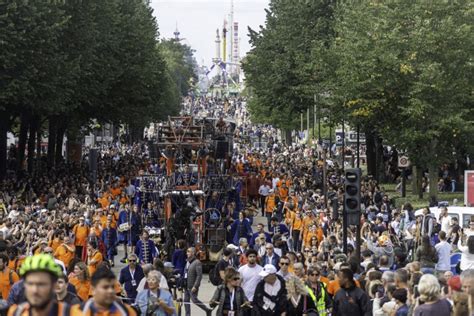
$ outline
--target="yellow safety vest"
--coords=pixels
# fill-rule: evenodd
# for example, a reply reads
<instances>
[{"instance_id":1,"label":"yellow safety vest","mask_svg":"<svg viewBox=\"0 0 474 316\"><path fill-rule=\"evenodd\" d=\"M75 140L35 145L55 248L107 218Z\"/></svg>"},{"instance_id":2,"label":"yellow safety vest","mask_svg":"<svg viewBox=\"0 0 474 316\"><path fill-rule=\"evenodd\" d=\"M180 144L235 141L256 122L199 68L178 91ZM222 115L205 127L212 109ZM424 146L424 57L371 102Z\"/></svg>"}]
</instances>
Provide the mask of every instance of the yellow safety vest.
<instances>
[{"instance_id":1,"label":"yellow safety vest","mask_svg":"<svg viewBox=\"0 0 474 316\"><path fill-rule=\"evenodd\" d=\"M326 316L327 314L327 310L325 305L326 291L323 285L321 283L321 295L319 299L317 301L317 298L312 289L312 288L307 285L306 286L308 293L312 299L316 306L318 313L319 316Z\"/></svg>"}]
</instances>

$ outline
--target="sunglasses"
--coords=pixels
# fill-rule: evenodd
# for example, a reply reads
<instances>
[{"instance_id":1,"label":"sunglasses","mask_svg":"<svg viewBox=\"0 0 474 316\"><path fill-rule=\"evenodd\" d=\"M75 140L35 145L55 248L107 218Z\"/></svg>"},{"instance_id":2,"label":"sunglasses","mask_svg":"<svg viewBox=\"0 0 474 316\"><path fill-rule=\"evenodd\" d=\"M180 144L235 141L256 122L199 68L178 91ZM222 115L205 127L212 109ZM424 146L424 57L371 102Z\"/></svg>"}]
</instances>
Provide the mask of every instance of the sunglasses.
<instances>
[{"instance_id":1,"label":"sunglasses","mask_svg":"<svg viewBox=\"0 0 474 316\"><path fill-rule=\"evenodd\" d=\"M280 265L289 265L289 263L287 262L280 262Z\"/></svg>"},{"instance_id":2,"label":"sunglasses","mask_svg":"<svg viewBox=\"0 0 474 316\"><path fill-rule=\"evenodd\" d=\"M319 274L318 274L312 273L314 274L310 274L310 276L319 276Z\"/></svg>"},{"instance_id":3,"label":"sunglasses","mask_svg":"<svg viewBox=\"0 0 474 316\"><path fill-rule=\"evenodd\" d=\"M132 263L133 261L133 263L137 261L135 260L127 260Z\"/></svg>"},{"instance_id":4,"label":"sunglasses","mask_svg":"<svg viewBox=\"0 0 474 316\"><path fill-rule=\"evenodd\" d=\"M312 250L308 249L303 250L306 252L310 252Z\"/></svg>"},{"instance_id":5,"label":"sunglasses","mask_svg":"<svg viewBox=\"0 0 474 316\"><path fill-rule=\"evenodd\" d=\"M233 282L234 281L240 280L240 277L237 277L233 278Z\"/></svg>"}]
</instances>

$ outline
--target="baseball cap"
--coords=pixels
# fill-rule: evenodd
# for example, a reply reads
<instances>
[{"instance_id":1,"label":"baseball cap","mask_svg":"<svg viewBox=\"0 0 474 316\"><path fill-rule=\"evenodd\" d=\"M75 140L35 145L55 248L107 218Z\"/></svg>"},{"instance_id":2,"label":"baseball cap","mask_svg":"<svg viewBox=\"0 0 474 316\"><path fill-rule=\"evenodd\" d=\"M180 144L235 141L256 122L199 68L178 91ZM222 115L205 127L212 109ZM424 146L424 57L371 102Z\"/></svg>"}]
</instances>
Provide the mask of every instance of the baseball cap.
<instances>
[{"instance_id":1,"label":"baseball cap","mask_svg":"<svg viewBox=\"0 0 474 316\"><path fill-rule=\"evenodd\" d=\"M172 262L165 262L164 264L164 268L174 268L174 266Z\"/></svg>"},{"instance_id":2,"label":"baseball cap","mask_svg":"<svg viewBox=\"0 0 474 316\"><path fill-rule=\"evenodd\" d=\"M266 264L263 269L259 274L262 278L264 278L271 274L276 274L277 272L276 268L271 264Z\"/></svg>"}]
</instances>

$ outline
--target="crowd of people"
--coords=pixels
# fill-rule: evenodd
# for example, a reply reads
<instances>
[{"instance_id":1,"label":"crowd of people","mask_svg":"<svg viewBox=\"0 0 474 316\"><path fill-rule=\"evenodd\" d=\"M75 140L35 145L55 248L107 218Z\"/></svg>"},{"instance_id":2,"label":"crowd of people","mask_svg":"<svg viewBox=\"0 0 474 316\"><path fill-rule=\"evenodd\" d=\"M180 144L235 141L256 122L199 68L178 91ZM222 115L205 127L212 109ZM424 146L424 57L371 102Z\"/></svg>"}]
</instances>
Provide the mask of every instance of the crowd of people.
<instances>
[{"instance_id":1,"label":"crowd of people","mask_svg":"<svg viewBox=\"0 0 474 316\"><path fill-rule=\"evenodd\" d=\"M137 196L138 189L134 181L138 174L164 172L159 163L150 160L145 143L101 150L96 183L91 180L85 159L82 165L62 164L31 177L14 173L0 183L0 294L7 303L9 315L79 314L175 315L183 309L186 315L191 315L191 304L195 304L206 315L246 316L295 315L329 315L342 316L469 315L473 313L472 297L474 293L474 218L466 228L444 208L439 218L435 218L428 207L417 213L409 203L397 207L379 183L367 176L362 180L361 213L361 256L357 257L357 229L349 226L347 233L347 252L343 251L344 238L341 211L345 173L337 163L324 167L319 148L285 144L279 141L272 127L262 127L263 137L270 145L266 150L255 150L251 142L238 135L228 172L240 181L236 189L239 198L212 204L225 218L226 244L216 265L209 270L209 279L215 289L210 301L200 301L199 292L205 279L197 245L178 239L173 254L163 253L161 244L151 239L143 221L161 222L163 209L159 202L142 203ZM217 100L208 103L202 98L200 108L207 112L219 103L218 112L233 109L231 115L237 116L239 130L248 128L236 101L226 104ZM117 276L113 271L120 244L125 256L119 259L124 265ZM450 258L455 251L461 254L460 264L453 270Z\"/></svg>"}]
</instances>

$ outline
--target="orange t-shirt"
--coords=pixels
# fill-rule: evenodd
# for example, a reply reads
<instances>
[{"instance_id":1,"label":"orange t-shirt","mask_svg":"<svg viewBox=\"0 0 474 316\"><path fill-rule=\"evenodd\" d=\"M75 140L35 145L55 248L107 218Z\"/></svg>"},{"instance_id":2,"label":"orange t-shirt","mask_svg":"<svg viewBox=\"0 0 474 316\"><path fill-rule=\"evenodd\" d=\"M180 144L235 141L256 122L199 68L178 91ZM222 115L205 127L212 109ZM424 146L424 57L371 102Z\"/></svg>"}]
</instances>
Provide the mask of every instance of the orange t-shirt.
<instances>
[{"instance_id":1,"label":"orange t-shirt","mask_svg":"<svg viewBox=\"0 0 474 316\"><path fill-rule=\"evenodd\" d=\"M117 187L118 188L111 188L110 191L111 193L113 198L114 198L120 195L122 191L121 188Z\"/></svg>"},{"instance_id":2,"label":"orange t-shirt","mask_svg":"<svg viewBox=\"0 0 474 316\"><path fill-rule=\"evenodd\" d=\"M84 302L88 300L90 291L91 289L91 285L89 280L80 281L76 276L73 276L69 278L69 283L73 285L75 288L78 296Z\"/></svg>"},{"instance_id":3,"label":"orange t-shirt","mask_svg":"<svg viewBox=\"0 0 474 316\"><path fill-rule=\"evenodd\" d=\"M62 241L59 239L57 238L55 238L53 239L48 242L48 246L52 248L54 252L55 251L56 251L58 247L62 244Z\"/></svg>"},{"instance_id":4,"label":"orange t-shirt","mask_svg":"<svg viewBox=\"0 0 474 316\"><path fill-rule=\"evenodd\" d=\"M75 255L75 250L74 246L68 246L73 249L68 249L66 245L62 243L62 245L58 247L54 254L54 257L59 260L63 262L66 267L68 267L70 262L71 262Z\"/></svg>"},{"instance_id":5,"label":"orange t-shirt","mask_svg":"<svg viewBox=\"0 0 474 316\"><path fill-rule=\"evenodd\" d=\"M77 246L84 246L87 244L87 240L89 233L89 227L85 225L84 226L80 226L80 224L78 224L74 226L73 231L75 235L75 240L74 245Z\"/></svg>"},{"instance_id":6,"label":"orange t-shirt","mask_svg":"<svg viewBox=\"0 0 474 316\"><path fill-rule=\"evenodd\" d=\"M4 301L5 300L7 299L11 288L14 283L18 282L20 279L17 273L9 268L7 267L3 270L5 271L0 271L0 292ZM10 279L10 271L12 271L11 274L11 280L13 284L11 284Z\"/></svg>"},{"instance_id":7,"label":"orange t-shirt","mask_svg":"<svg viewBox=\"0 0 474 316\"><path fill-rule=\"evenodd\" d=\"M340 286L339 279L337 278L334 280L329 282L328 288L327 289L329 294L333 296L335 295L340 288ZM360 287L360 285L359 281L355 280L354 279L356 287Z\"/></svg>"},{"instance_id":8,"label":"orange t-shirt","mask_svg":"<svg viewBox=\"0 0 474 316\"><path fill-rule=\"evenodd\" d=\"M92 276L97 269L97 266L103 261L103 257L101 253L98 251L97 251L91 256L93 257L88 258L88 268L90 277L91 276ZM89 263L89 262L94 261L94 263Z\"/></svg>"}]
</instances>

